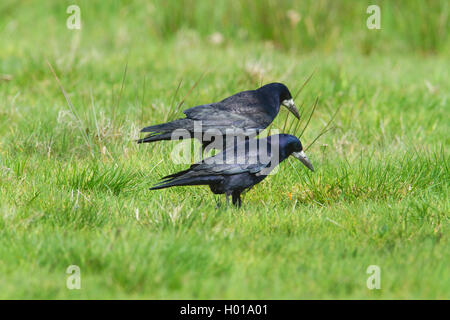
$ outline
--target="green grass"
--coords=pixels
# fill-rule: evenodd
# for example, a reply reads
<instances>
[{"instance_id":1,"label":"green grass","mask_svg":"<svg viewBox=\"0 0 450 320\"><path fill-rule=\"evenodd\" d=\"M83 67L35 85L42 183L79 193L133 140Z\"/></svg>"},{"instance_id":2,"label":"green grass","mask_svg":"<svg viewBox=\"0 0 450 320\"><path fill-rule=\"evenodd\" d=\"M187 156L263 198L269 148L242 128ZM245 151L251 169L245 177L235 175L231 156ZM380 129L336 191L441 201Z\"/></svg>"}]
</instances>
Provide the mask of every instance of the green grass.
<instances>
[{"instance_id":1,"label":"green grass","mask_svg":"<svg viewBox=\"0 0 450 320\"><path fill-rule=\"evenodd\" d=\"M210 1L156 2L148 5L143 1L80 2L83 29L74 32L65 28L67 1L29 2L2 1L0 5L0 212L0 298L140 298L337 299L450 298L448 217L449 207L449 80L448 1L376 1L382 9L382 30L368 30L365 26L365 1L330 1L278 2L267 0L232 5L222 1L213 6ZM137 146L133 141L142 127L183 116L177 105L186 97L181 109L217 100L266 82L283 81L295 92L315 69L315 74L295 101L303 107L305 120L316 97L320 97L318 107L301 141L308 146L338 107L342 107L334 122L336 128L322 137L307 152L317 171L311 174L295 158L282 164L277 174L269 177L245 195L242 209L215 207L218 199L206 187L176 188L151 192L147 189L164 175L187 167L169 160L175 141ZM82 290L67 290L65 270L70 264L81 267ZM366 286L368 265L381 267L381 290L369 290ZM54 68L74 107L68 106L48 66L47 59ZM288 10L296 11L302 17L296 26L285 19ZM271 129L283 129L287 112L283 109ZM211 43L210 35L218 31L223 37L222 43ZM293 132L295 124L289 117L286 131Z\"/></svg>"}]
</instances>

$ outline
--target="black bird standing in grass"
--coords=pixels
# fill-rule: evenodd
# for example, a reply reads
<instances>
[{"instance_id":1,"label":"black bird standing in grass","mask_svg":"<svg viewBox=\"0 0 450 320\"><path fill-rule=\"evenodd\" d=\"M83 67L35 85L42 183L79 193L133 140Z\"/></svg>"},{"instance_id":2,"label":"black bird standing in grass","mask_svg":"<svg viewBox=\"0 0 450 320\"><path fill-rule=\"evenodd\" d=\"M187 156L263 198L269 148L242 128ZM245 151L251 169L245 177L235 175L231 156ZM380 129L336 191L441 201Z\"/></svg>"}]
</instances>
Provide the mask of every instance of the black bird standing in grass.
<instances>
[{"instance_id":1,"label":"black bird standing in grass","mask_svg":"<svg viewBox=\"0 0 450 320\"><path fill-rule=\"evenodd\" d=\"M203 136L206 131L211 130L224 138L227 130L234 129L232 130L240 129L243 135L248 135L258 133L270 125L279 112L281 104L283 105L298 118L300 117L289 90L283 83L271 83L261 87L257 90L243 91L227 98L219 102L193 107L184 111L186 117L162 124L150 126L142 129L141 132L149 132L150 134L136 142L143 143L172 139L172 132L178 129L183 129L189 132L189 138L194 137L194 121L201 123L201 132L197 132L205 149L212 141ZM222 150L225 144L218 143L213 147Z\"/></svg>"},{"instance_id":2,"label":"black bird standing in grass","mask_svg":"<svg viewBox=\"0 0 450 320\"><path fill-rule=\"evenodd\" d=\"M231 194L233 204L241 207L241 193L251 188L255 185L263 180L276 166L291 155L298 159L309 169L314 171L312 164L305 154L301 142L297 137L287 134L271 135L266 138L245 140L231 148L225 150L212 157L207 158L200 162L193 164L189 169L163 177L161 182L149 190L154 190L177 186L208 185L213 193L218 194L225 194L228 202Z\"/></svg>"}]
</instances>

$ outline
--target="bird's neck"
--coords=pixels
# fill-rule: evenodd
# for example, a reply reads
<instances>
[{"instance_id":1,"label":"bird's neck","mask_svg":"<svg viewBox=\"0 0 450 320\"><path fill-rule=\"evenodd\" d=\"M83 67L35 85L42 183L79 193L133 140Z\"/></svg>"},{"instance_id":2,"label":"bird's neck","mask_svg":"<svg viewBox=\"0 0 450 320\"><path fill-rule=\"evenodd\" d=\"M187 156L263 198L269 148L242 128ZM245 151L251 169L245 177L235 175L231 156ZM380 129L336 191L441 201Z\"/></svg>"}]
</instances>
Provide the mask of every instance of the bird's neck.
<instances>
[{"instance_id":1,"label":"bird's neck","mask_svg":"<svg viewBox=\"0 0 450 320\"><path fill-rule=\"evenodd\" d=\"M273 93L262 90L261 92L263 96L265 101L268 102L269 107L267 111L269 112L271 116L276 117L280 109L280 104L279 100L278 95L274 95Z\"/></svg>"},{"instance_id":2,"label":"bird's neck","mask_svg":"<svg viewBox=\"0 0 450 320\"><path fill-rule=\"evenodd\" d=\"M270 150L272 161L274 160L278 160L278 163L280 163L286 159L290 156L285 148L281 145L279 141L277 143L273 144L271 143L274 141L271 141L269 149L271 149ZM275 159L273 156L275 155L276 154L278 155L278 159Z\"/></svg>"}]
</instances>

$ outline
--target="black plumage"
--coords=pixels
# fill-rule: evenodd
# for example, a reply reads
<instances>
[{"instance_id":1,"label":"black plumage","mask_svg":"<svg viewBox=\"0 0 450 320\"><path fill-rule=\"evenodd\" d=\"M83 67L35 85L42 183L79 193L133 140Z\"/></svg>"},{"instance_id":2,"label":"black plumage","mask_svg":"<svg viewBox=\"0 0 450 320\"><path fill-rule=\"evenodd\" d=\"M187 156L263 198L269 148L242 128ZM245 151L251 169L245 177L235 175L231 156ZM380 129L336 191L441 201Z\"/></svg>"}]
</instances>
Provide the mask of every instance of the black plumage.
<instances>
[{"instance_id":1,"label":"black plumage","mask_svg":"<svg viewBox=\"0 0 450 320\"><path fill-rule=\"evenodd\" d=\"M233 204L240 206L241 202L240 196L242 192L251 188L262 180L280 163L291 155L297 158L311 170L314 171L313 166L303 151L302 145L300 141L297 137L286 134L281 134L259 139L252 139L244 141L231 148L225 150L212 157L207 158L200 162L193 164L189 169L173 174L164 177L161 182L149 190L154 190L177 186L208 185L213 193L218 194L226 194L227 200L231 194Z\"/></svg>"},{"instance_id":2,"label":"black plumage","mask_svg":"<svg viewBox=\"0 0 450 320\"><path fill-rule=\"evenodd\" d=\"M281 105L284 105L299 119L299 113L293 101L290 91L284 84L278 83L270 83L255 90L245 91L238 93L219 102L193 107L184 111L186 117L162 124L150 126L142 129L141 132L149 132L150 134L136 142L143 143L165 140L172 140L172 133L178 129L183 129L188 132L190 138L196 137L200 139L204 147L214 141L216 136L220 136L225 140L225 136L234 132L248 136L254 134L258 133L270 125L279 112ZM225 141L222 145L220 142L213 147L219 149L224 149ZM194 124L197 120L201 125L201 129L197 129ZM206 132L209 137L205 137Z\"/></svg>"}]
</instances>

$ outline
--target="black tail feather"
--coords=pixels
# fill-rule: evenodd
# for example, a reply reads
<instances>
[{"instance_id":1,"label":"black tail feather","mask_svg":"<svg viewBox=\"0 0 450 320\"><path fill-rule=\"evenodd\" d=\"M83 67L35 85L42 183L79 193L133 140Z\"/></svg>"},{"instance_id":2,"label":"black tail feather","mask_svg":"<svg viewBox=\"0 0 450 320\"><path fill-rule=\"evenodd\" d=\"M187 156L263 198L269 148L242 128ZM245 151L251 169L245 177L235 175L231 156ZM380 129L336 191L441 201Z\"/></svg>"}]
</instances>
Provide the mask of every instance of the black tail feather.
<instances>
[{"instance_id":1,"label":"black tail feather","mask_svg":"<svg viewBox=\"0 0 450 320\"><path fill-rule=\"evenodd\" d=\"M172 179L168 181L164 181L150 188L149 190L155 190L167 188L175 186L187 186L204 185L208 185L211 183L217 182L222 177L212 176L195 176L197 177L178 178Z\"/></svg>"},{"instance_id":2,"label":"black tail feather","mask_svg":"<svg viewBox=\"0 0 450 320\"><path fill-rule=\"evenodd\" d=\"M175 178L179 177L187 173L196 166L199 164L192 164L190 168L179 172L162 177L161 180L169 180L169 179L171 180ZM161 182L163 183L165 181Z\"/></svg>"},{"instance_id":3,"label":"black tail feather","mask_svg":"<svg viewBox=\"0 0 450 320\"><path fill-rule=\"evenodd\" d=\"M141 139L136 140L137 143L139 144L165 140L171 140L171 133L152 133Z\"/></svg>"},{"instance_id":4,"label":"black tail feather","mask_svg":"<svg viewBox=\"0 0 450 320\"><path fill-rule=\"evenodd\" d=\"M193 120L184 118L186 119L180 119L172 121L167 123L156 125L146 127L141 130L141 132L149 132L149 135L141 139L137 140L137 143L144 143L165 140L171 140L171 136L174 131L178 129L183 129L189 132L193 132Z\"/></svg>"}]
</instances>

